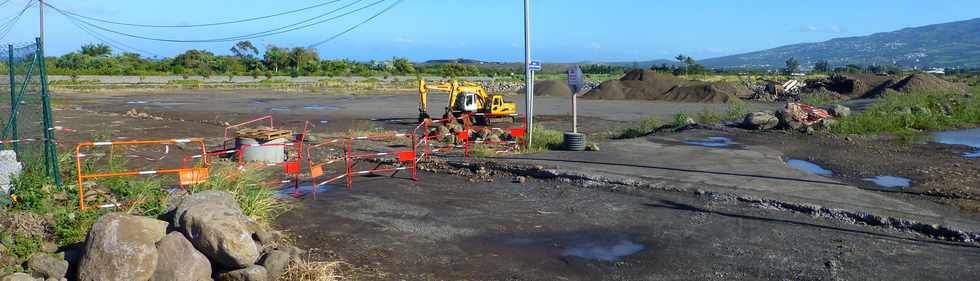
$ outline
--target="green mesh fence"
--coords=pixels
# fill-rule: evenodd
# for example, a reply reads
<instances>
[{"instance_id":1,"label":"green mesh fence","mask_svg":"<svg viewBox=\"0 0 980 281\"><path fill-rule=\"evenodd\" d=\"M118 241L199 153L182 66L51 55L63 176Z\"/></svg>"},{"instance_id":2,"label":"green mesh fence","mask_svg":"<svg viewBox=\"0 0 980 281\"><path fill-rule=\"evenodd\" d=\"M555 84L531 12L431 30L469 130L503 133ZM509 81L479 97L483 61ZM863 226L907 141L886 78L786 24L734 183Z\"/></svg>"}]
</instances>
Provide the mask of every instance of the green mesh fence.
<instances>
[{"instance_id":1,"label":"green mesh fence","mask_svg":"<svg viewBox=\"0 0 980 281\"><path fill-rule=\"evenodd\" d=\"M0 135L1 147L5 150L15 150L20 161L27 166L43 164L46 173L61 187L61 181L57 159L56 142L51 113L43 51L39 43L7 45L6 62L2 66L5 73L4 81L0 81L0 89L4 90L0 95L0 124L2 128Z\"/></svg>"}]
</instances>

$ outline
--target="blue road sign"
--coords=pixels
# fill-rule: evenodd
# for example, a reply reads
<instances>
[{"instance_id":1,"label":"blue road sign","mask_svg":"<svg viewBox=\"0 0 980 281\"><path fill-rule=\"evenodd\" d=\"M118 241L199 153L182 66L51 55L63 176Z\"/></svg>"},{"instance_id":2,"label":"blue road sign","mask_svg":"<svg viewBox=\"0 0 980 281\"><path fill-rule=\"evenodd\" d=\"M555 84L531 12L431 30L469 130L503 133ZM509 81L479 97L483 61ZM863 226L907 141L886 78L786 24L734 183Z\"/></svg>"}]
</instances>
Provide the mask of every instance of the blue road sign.
<instances>
[{"instance_id":1,"label":"blue road sign","mask_svg":"<svg viewBox=\"0 0 980 281\"><path fill-rule=\"evenodd\" d=\"M541 61L533 60L529 62L528 66L527 66L529 70L535 71L539 71L542 69L542 65Z\"/></svg>"}]
</instances>

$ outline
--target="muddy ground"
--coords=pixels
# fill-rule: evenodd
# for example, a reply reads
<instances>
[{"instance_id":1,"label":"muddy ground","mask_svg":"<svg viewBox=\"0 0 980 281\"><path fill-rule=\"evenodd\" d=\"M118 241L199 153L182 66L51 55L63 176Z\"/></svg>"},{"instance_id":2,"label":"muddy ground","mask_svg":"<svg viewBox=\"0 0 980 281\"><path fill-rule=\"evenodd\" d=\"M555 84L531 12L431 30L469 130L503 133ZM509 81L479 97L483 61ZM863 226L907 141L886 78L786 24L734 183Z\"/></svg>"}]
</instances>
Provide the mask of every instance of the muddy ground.
<instances>
[{"instance_id":1,"label":"muddy ground","mask_svg":"<svg viewBox=\"0 0 980 281\"><path fill-rule=\"evenodd\" d=\"M359 178L352 190L336 188L322 194L318 200L304 200L278 221L302 247L313 249L314 258L348 261L355 269L349 273L366 280L794 280L970 280L980 275L980 252L975 243L946 242L918 234L758 206L723 195L617 186L587 186L566 181L532 178L521 184L512 182L514 176L500 171L488 178L438 173L423 173L419 182L387 177ZM56 101L55 124L69 130L59 132L64 151L79 141L110 137L116 139L205 137L213 144L220 142L224 124L239 122L263 114L274 114L281 125L297 128L308 119L324 131L360 130L366 127L408 128L417 114L414 94L361 95L255 90L160 90L104 93L60 93ZM684 139L725 136L747 145L768 147L792 158L809 160L835 172L831 179L868 189L877 189L860 179L867 176L894 175L912 178L913 188L899 192L875 191L914 204L958 206L957 214L976 218L975 187L980 185L977 160L957 156L968 148L930 144L909 145L887 139L843 138L711 128L664 134L663 138ZM594 136L630 125L647 116L669 117L677 112L724 111L723 105L709 105L648 102L585 101L579 126ZM554 128L569 127L567 98L538 97L539 124ZM133 108L148 115L134 118L124 114ZM670 180L660 180L658 186L673 186ZM769 108L773 105L753 105L757 108Z\"/></svg>"}]
</instances>

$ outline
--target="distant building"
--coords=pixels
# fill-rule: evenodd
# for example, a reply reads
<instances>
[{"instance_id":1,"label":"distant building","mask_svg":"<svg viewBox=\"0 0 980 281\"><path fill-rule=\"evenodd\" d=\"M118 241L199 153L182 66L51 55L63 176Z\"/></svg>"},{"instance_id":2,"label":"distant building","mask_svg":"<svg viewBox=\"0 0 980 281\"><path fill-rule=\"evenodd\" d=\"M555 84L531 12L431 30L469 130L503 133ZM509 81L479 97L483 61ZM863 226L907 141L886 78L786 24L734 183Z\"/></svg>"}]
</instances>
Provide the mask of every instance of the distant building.
<instances>
[{"instance_id":1,"label":"distant building","mask_svg":"<svg viewBox=\"0 0 980 281\"><path fill-rule=\"evenodd\" d=\"M924 72L930 74L944 75L945 73L945 69L943 68L933 68L926 71Z\"/></svg>"}]
</instances>

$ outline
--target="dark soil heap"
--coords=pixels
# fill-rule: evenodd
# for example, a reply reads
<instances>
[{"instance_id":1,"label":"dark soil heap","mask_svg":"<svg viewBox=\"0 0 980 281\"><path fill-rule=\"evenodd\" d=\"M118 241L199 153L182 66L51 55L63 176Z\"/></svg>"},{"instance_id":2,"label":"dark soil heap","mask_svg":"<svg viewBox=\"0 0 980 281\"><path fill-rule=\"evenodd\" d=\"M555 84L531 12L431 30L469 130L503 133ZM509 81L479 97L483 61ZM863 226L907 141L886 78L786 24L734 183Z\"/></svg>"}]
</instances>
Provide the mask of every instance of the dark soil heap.
<instances>
[{"instance_id":1,"label":"dark soil heap","mask_svg":"<svg viewBox=\"0 0 980 281\"><path fill-rule=\"evenodd\" d=\"M913 93L914 92L953 92L962 93L966 91L964 86L949 82L937 77L929 74L913 74L899 81L895 76L885 75L858 74L843 74L824 79L808 81L808 88L813 89L818 89L822 88L845 96L849 98L879 98L893 92Z\"/></svg>"},{"instance_id":2,"label":"dark soil heap","mask_svg":"<svg viewBox=\"0 0 980 281\"><path fill-rule=\"evenodd\" d=\"M582 96L587 99L608 100L652 100L681 102L726 103L736 99L740 91L737 85L727 82L711 83L686 81L678 79L672 75L659 73L648 70L632 70L619 80L613 80L605 82ZM742 89L741 93L749 90Z\"/></svg>"},{"instance_id":3,"label":"dark soil heap","mask_svg":"<svg viewBox=\"0 0 980 281\"><path fill-rule=\"evenodd\" d=\"M535 96L571 97L572 93L570 88L566 85L565 81L551 80L541 81L535 82L534 91ZM525 87L522 87L517 93L525 93L526 91Z\"/></svg>"}]
</instances>

